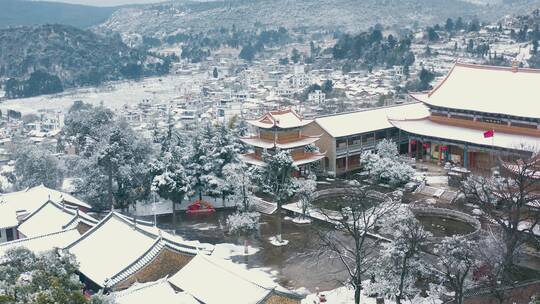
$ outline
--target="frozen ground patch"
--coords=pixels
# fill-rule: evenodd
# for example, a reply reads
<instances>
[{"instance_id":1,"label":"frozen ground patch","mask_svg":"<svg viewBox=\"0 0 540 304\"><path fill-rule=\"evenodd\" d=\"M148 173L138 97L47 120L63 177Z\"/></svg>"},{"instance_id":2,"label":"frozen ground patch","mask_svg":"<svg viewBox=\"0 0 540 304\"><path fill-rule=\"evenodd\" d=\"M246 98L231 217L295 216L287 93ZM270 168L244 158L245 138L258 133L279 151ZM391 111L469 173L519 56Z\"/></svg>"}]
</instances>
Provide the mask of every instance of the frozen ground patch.
<instances>
[{"instance_id":1,"label":"frozen ground patch","mask_svg":"<svg viewBox=\"0 0 540 304\"><path fill-rule=\"evenodd\" d=\"M281 240L280 242L276 236L273 236L268 239L271 244L275 246L284 246L288 244L290 242L287 240Z\"/></svg>"},{"instance_id":2,"label":"frozen ground patch","mask_svg":"<svg viewBox=\"0 0 540 304\"><path fill-rule=\"evenodd\" d=\"M248 245L248 250L246 255L245 251L245 247L243 245L239 245L227 243L223 243L214 245L214 251L212 252L212 256L216 256L225 259L231 259L231 257L236 256L252 255L258 252L260 249Z\"/></svg>"}]
</instances>

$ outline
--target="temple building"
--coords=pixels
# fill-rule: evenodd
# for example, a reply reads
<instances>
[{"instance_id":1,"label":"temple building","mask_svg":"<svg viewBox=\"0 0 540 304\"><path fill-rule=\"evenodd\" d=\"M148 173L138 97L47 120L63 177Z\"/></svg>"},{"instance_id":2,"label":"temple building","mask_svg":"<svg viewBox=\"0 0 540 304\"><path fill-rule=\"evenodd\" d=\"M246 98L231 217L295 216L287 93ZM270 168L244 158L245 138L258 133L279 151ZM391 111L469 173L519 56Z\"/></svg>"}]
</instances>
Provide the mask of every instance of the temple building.
<instances>
[{"instance_id":1,"label":"temple building","mask_svg":"<svg viewBox=\"0 0 540 304\"><path fill-rule=\"evenodd\" d=\"M304 134L303 129L306 125L310 124L313 120L308 120L299 115L293 109L284 109L286 110L271 111L256 119L247 121L255 130L255 135L247 137L241 138L242 142L251 147L252 152L242 155L242 160L247 163L259 166L264 166L263 154L267 153L272 155L278 151L285 150L289 151L294 161L294 164L298 166L301 174L305 173L309 170L307 165L318 161L324 158L324 154L310 149L321 136L315 135L309 136Z\"/></svg>"},{"instance_id":2,"label":"temple building","mask_svg":"<svg viewBox=\"0 0 540 304\"><path fill-rule=\"evenodd\" d=\"M152 223L131 218L115 212L111 212L95 226L79 238L64 248L76 257L79 267L80 276L87 289L95 291L102 289L109 291L117 291L126 289L136 282L142 283L151 282L167 276L173 275L190 262L197 253L209 254L213 248L208 245L201 244L197 242L189 242L159 229Z\"/></svg>"},{"instance_id":3,"label":"temple building","mask_svg":"<svg viewBox=\"0 0 540 304\"><path fill-rule=\"evenodd\" d=\"M515 65L511 67L501 67L456 63L444 80L430 92L410 94L413 99L422 103L423 109L414 112L394 113L389 118L390 123L397 128L409 134L408 153L417 158L441 163L452 162L467 168L483 170L492 168L499 157L519 158L529 156L538 150L540 142L540 103L537 87L540 82L540 70L534 69L519 68Z\"/></svg>"}]
</instances>

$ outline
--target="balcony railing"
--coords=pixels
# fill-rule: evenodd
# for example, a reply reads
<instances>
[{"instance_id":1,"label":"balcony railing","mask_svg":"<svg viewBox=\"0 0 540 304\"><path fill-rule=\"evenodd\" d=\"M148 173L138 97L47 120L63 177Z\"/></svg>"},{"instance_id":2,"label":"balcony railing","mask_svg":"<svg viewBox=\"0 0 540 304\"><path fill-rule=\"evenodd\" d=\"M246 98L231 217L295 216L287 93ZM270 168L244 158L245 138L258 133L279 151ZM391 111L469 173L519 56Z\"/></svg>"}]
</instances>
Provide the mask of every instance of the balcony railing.
<instances>
[{"instance_id":1,"label":"balcony railing","mask_svg":"<svg viewBox=\"0 0 540 304\"><path fill-rule=\"evenodd\" d=\"M363 150L367 150L372 149L380 142L384 139L380 139L378 140L368 140L368 141L361 144L357 144L346 146L347 145L343 146L336 147L336 154L339 155L347 154L347 150L349 154L355 154ZM386 138L393 141L397 143L398 142L398 138L397 136L395 137Z\"/></svg>"}]
</instances>

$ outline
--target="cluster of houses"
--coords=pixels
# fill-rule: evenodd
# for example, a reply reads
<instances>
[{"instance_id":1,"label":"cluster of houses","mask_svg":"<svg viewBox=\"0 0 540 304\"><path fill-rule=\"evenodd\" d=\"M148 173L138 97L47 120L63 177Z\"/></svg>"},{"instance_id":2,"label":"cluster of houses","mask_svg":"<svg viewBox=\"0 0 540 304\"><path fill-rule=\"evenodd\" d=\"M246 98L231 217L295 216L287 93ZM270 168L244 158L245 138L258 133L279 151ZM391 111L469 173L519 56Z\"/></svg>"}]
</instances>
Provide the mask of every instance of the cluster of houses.
<instances>
[{"instance_id":1,"label":"cluster of houses","mask_svg":"<svg viewBox=\"0 0 540 304\"><path fill-rule=\"evenodd\" d=\"M102 289L121 304L147 303L152 300L159 299L159 303L208 304L231 303L299 303L301 297L281 287L270 278L259 274L255 276L243 267L228 260L212 255L214 246L193 241L187 241L180 237L160 229L153 223L132 218L113 211L100 220L88 214L89 205L68 194L40 186L17 192L3 194L0 198L0 263L5 262L2 258L6 251L15 248L24 247L37 254L51 250L57 250L58 254L72 253L79 264L79 276L85 287L85 293L89 295Z\"/></svg>"}]
</instances>

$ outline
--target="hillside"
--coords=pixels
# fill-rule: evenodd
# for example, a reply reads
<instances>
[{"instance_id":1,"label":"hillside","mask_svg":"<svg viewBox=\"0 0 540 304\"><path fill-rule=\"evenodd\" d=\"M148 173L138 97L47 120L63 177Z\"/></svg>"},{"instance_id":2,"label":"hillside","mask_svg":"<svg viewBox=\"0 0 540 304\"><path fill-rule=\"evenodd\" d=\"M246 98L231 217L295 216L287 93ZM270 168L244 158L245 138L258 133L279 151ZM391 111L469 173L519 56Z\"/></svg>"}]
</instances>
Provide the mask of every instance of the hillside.
<instances>
[{"instance_id":1,"label":"hillside","mask_svg":"<svg viewBox=\"0 0 540 304\"><path fill-rule=\"evenodd\" d=\"M107 8L51 2L40 2L24 0L0 0L0 28L36 25L58 23L84 28L96 25L108 19L117 8L107 7Z\"/></svg>"},{"instance_id":2,"label":"hillside","mask_svg":"<svg viewBox=\"0 0 540 304\"><path fill-rule=\"evenodd\" d=\"M497 19L508 14L527 11L540 2L539 0L471 0L467 1L455 0L307 0L300 1L279 0L228 0L230 1L200 2L173 2L122 9L117 11L105 22L97 27L100 31L114 31L122 33L137 33L149 36L157 36L190 29L195 30L204 30L221 26L226 27L250 28L257 24L275 27L282 26L289 28L305 27L333 29L337 28L348 31L360 31L379 23L397 28L409 27L415 24L426 25L443 22L449 17L458 17L471 18L475 16L487 21Z\"/></svg>"},{"instance_id":3,"label":"hillside","mask_svg":"<svg viewBox=\"0 0 540 304\"><path fill-rule=\"evenodd\" d=\"M89 31L63 25L46 25L33 27L23 27L0 30L0 78L15 78L21 80L28 79L36 70L59 78L63 87L91 85L97 85L105 81L126 78L136 78L146 75L163 73L168 71L168 66L162 65L163 61L144 52L130 48L122 42L119 37L105 37Z\"/></svg>"}]
</instances>

